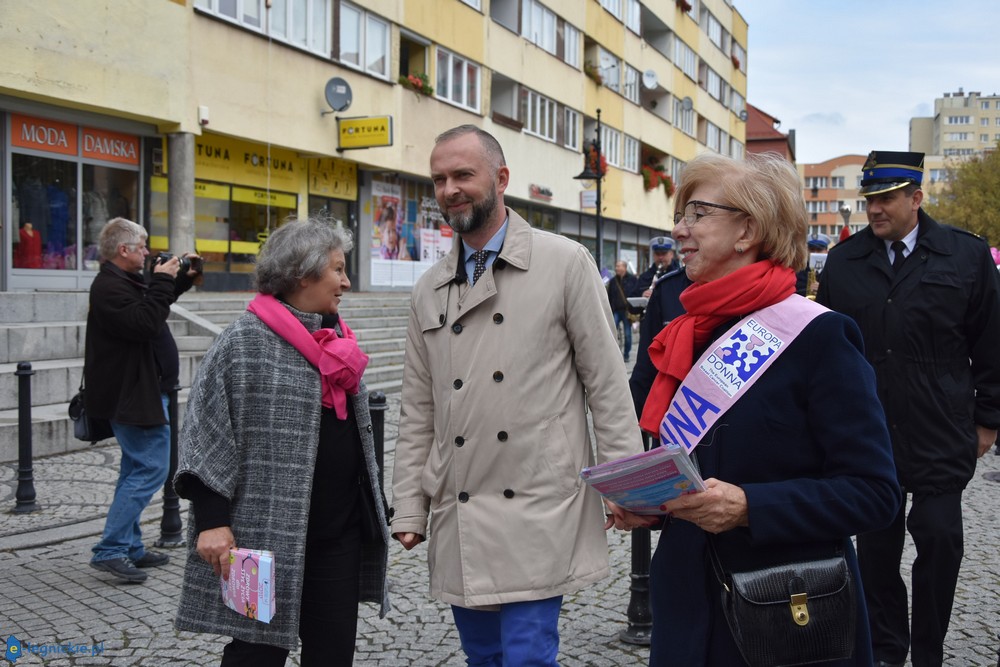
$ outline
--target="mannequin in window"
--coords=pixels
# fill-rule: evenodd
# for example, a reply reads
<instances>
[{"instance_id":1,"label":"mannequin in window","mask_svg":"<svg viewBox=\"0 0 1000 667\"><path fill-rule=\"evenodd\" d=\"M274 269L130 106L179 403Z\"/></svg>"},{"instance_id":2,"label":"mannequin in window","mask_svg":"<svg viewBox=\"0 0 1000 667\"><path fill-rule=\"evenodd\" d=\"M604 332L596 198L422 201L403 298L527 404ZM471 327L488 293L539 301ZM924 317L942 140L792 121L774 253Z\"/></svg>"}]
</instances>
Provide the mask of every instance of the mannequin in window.
<instances>
[{"instance_id":1,"label":"mannequin in window","mask_svg":"<svg viewBox=\"0 0 1000 667\"><path fill-rule=\"evenodd\" d=\"M41 268L42 264L42 247L41 236L33 227L33 223L27 222L19 229L19 242L14 249L14 257L13 262L15 268Z\"/></svg>"}]
</instances>

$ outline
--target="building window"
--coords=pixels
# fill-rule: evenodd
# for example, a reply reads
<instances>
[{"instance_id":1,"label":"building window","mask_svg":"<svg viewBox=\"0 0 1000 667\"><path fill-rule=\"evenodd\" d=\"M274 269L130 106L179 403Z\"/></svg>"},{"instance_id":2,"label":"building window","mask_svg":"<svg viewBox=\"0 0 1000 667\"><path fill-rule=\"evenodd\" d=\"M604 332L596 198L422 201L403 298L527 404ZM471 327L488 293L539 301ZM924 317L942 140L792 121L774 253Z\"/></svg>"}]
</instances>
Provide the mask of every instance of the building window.
<instances>
[{"instance_id":1,"label":"building window","mask_svg":"<svg viewBox=\"0 0 1000 667\"><path fill-rule=\"evenodd\" d=\"M734 138L730 138L730 157L741 161L744 157L744 145Z\"/></svg>"},{"instance_id":2,"label":"building window","mask_svg":"<svg viewBox=\"0 0 1000 667\"><path fill-rule=\"evenodd\" d=\"M981 103L981 109L984 110L989 110L990 106L990 102L987 100L982 100Z\"/></svg>"},{"instance_id":3,"label":"building window","mask_svg":"<svg viewBox=\"0 0 1000 667\"><path fill-rule=\"evenodd\" d=\"M625 79L623 89L623 95L629 100L639 105L640 99L639 81L640 77L638 70L626 64L625 69Z\"/></svg>"},{"instance_id":4,"label":"building window","mask_svg":"<svg viewBox=\"0 0 1000 667\"><path fill-rule=\"evenodd\" d=\"M984 127L988 127L989 125L989 118L980 118L980 125Z\"/></svg>"},{"instance_id":5,"label":"building window","mask_svg":"<svg viewBox=\"0 0 1000 667\"><path fill-rule=\"evenodd\" d=\"M701 25L712 43L716 45L719 49L723 49L723 29L721 23L709 12L703 8Z\"/></svg>"},{"instance_id":6,"label":"building window","mask_svg":"<svg viewBox=\"0 0 1000 667\"><path fill-rule=\"evenodd\" d=\"M987 134L980 134L980 142L983 143L989 143L989 135Z\"/></svg>"},{"instance_id":7,"label":"building window","mask_svg":"<svg viewBox=\"0 0 1000 667\"><path fill-rule=\"evenodd\" d=\"M972 133L966 132L955 132L951 133L946 133L946 140L951 141L967 141L971 140Z\"/></svg>"},{"instance_id":8,"label":"building window","mask_svg":"<svg viewBox=\"0 0 1000 667\"><path fill-rule=\"evenodd\" d=\"M855 200L855 212L862 213L866 212L866 208L867 200L865 199ZM859 179L860 182L860 176Z\"/></svg>"},{"instance_id":9,"label":"building window","mask_svg":"<svg viewBox=\"0 0 1000 667\"><path fill-rule=\"evenodd\" d=\"M580 122L580 118L578 113L572 109L566 108L564 111L565 137L564 144L567 148L576 149L580 148L579 130Z\"/></svg>"},{"instance_id":10,"label":"building window","mask_svg":"<svg viewBox=\"0 0 1000 667\"><path fill-rule=\"evenodd\" d=\"M744 97L734 88L730 88L730 109L738 115L746 109Z\"/></svg>"},{"instance_id":11,"label":"building window","mask_svg":"<svg viewBox=\"0 0 1000 667\"><path fill-rule=\"evenodd\" d=\"M480 86L480 66L469 61L438 46L437 53L437 85L435 93L438 98L475 112L479 112Z\"/></svg>"},{"instance_id":12,"label":"building window","mask_svg":"<svg viewBox=\"0 0 1000 667\"><path fill-rule=\"evenodd\" d=\"M556 141L557 131L557 103L529 89L521 87L521 95L524 112L523 119L525 132L532 135L554 142Z\"/></svg>"},{"instance_id":13,"label":"building window","mask_svg":"<svg viewBox=\"0 0 1000 667\"><path fill-rule=\"evenodd\" d=\"M481 0L463 0L461 1L477 10L481 10Z\"/></svg>"},{"instance_id":14,"label":"building window","mask_svg":"<svg viewBox=\"0 0 1000 667\"><path fill-rule=\"evenodd\" d=\"M722 79L719 74L710 68L703 64L704 74L701 82L704 89L715 99L722 101Z\"/></svg>"},{"instance_id":15,"label":"building window","mask_svg":"<svg viewBox=\"0 0 1000 667\"><path fill-rule=\"evenodd\" d=\"M830 178L831 183L831 187L837 189L845 189L845 178L842 176L834 176Z\"/></svg>"},{"instance_id":16,"label":"building window","mask_svg":"<svg viewBox=\"0 0 1000 667\"><path fill-rule=\"evenodd\" d=\"M623 154L622 167L624 170L636 173L639 171L640 148L640 144L638 140L626 135L623 140Z\"/></svg>"},{"instance_id":17,"label":"building window","mask_svg":"<svg viewBox=\"0 0 1000 667\"><path fill-rule=\"evenodd\" d=\"M621 132L602 124L601 133L601 144L602 154L609 165L620 167L622 163L621 148Z\"/></svg>"},{"instance_id":18,"label":"building window","mask_svg":"<svg viewBox=\"0 0 1000 667\"><path fill-rule=\"evenodd\" d=\"M605 9L619 20L622 20L622 0L600 0L602 6Z\"/></svg>"},{"instance_id":19,"label":"building window","mask_svg":"<svg viewBox=\"0 0 1000 667\"><path fill-rule=\"evenodd\" d=\"M268 35L275 39L329 58L331 50L330 43L331 34L332 0L271 0L270 10L266 10L266 0L195 0L195 8L257 32ZM270 20L264 21L265 15Z\"/></svg>"},{"instance_id":20,"label":"building window","mask_svg":"<svg viewBox=\"0 0 1000 667\"><path fill-rule=\"evenodd\" d=\"M946 125L964 125L971 124L971 116L948 116L946 119Z\"/></svg>"},{"instance_id":21,"label":"building window","mask_svg":"<svg viewBox=\"0 0 1000 667\"><path fill-rule=\"evenodd\" d=\"M824 213L828 212L828 201L806 201L807 213Z\"/></svg>"},{"instance_id":22,"label":"building window","mask_svg":"<svg viewBox=\"0 0 1000 667\"><path fill-rule=\"evenodd\" d=\"M625 23L626 27L636 34L641 34L641 6L639 0L626 0L625 13Z\"/></svg>"},{"instance_id":23,"label":"building window","mask_svg":"<svg viewBox=\"0 0 1000 667\"><path fill-rule=\"evenodd\" d=\"M673 125L690 136L695 136L695 115L693 109L684 110L682 99L674 97L673 112Z\"/></svg>"},{"instance_id":24,"label":"building window","mask_svg":"<svg viewBox=\"0 0 1000 667\"><path fill-rule=\"evenodd\" d=\"M720 128L710 122L706 122L706 145L712 150L716 152L721 152L721 143Z\"/></svg>"},{"instance_id":25,"label":"building window","mask_svg":"<svg viewBox=\"0 0 1000 667\"><path fill-rule=\"evenodd\" d=\"M580 69L580 57L581 52L580 31L573 26L565 22L561 22L563 30L563 48L562 57L565 63L575 68Z\"/></svg>"},{"instance_id":26,"label":"building window","mask_svg":"<svg viewBox=\"0 0 1000 667\"><path fill-rule=\"evenodd\" d=\"M698 59L696 53L681 39L675 36L674 42L675 44L675 54L674 63L691 79L697 81L698 67Z\"/></svg>"},{"instance_id":27,"label":"building window","mask_svg":"<svg viewBox=\"0 0 1000 667\"><path fill-rule=\"evenodd\" d=\"M388 23L354 6L343 3L340 10L340 62L348 66L387 79L389 71L390 39L390 27Z\"/></svg>"},{"instance_id":28,"label":"building window","mask_svg":"<svg viewBox=\"0 0 1000 667\"><path fill-rule=\"evenodd\" d=\"M746 73L747 54L745 48L734 39L732 39L731 50L731 56L739 63L738 67L741 72Z\"/></svg>"},{"instance_id":29,"label":"building window","mask_svg":"<svg viewBox=\"0 0 1000 667\"><path fill-rule=\"evenodd\" d=\"M999 117L995 119L995 124L996 126L1000 126L1000 117Z\"/></svg>"},{"instance_id":30,"label":"building window","mask_svg":"<svg viewBox=\"0 0 1000 667\"><path fill-rule=\"evenodd\" d=\"M603 82L604 86L616 92L621 92L621 65L619 59L611 53L600 47L598 49L598 59L599 69Z\"/></svg>"},{"instance_id":31,"label":"building window","mask_svg":"<svg viewBox=\"0 0 1000 667\"><path fill-rule=\"evenodd\" d=\"M547 8L535 0L523 0L522 7L522 36L546 51L554 55L556 54L556 15Z\"/></svg>"}]
</instances>

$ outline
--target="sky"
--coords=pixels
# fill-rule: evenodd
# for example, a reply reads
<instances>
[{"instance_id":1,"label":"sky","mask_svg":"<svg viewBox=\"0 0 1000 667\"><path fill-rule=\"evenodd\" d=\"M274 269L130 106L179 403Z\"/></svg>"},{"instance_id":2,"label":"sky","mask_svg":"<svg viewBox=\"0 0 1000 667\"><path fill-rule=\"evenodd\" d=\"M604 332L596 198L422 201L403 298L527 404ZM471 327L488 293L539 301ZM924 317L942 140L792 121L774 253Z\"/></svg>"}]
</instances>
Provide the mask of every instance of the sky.
<instances>
[{"instance_id":1,"label":"sky","mask_svg":"<svg viewBox=\"0 0 1000 667\"><path fill-rule=\"evenodd\" d=\"M867 155L872 149L908 151L910 118L934 116L934 100L961 89L987 95L1000 94L1000 0L733 0L733 4L748 23L748 103L779 119L781 133L794 129L797 163L816 163L847 154Z\"/></svg>"}]
</instances>

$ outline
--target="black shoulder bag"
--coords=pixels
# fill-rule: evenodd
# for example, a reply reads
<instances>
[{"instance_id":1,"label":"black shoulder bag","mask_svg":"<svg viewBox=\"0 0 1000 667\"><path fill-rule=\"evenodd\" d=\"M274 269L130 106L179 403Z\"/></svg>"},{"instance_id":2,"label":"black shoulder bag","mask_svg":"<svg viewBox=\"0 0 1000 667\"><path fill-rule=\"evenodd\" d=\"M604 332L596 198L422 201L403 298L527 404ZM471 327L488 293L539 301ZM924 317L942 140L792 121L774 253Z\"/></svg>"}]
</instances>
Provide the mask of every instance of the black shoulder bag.
<instances>
[{"instance_id":1,"label":"black shoulder bag","mask_svg":"<svg viewBox=\"0 0 1000 667\"><path fill-rule=\"evenodd\" d=\"M855 584L842 551L829 558L788 563L750 571L736 572L725 571L710 535L708 540L713 569L722 589L722 606L730 630L743 658L752 667L777 667L825 662L850 658L853 654L857 616Z\"/></svg>"},{"instance_id":2,"label":"black shoulder bag","mask_svg":"<svg viewBox=\"0 0 1000 667\"><path fill-rule=\"evenodd\" d=\"M94 444L99 441L113 438L114 436L109 420L91 417L86 411L84 381L82 376L78 392L69 402L68 414L73 423L74 437L79 440Z\"/></svg>"}]
</instances>

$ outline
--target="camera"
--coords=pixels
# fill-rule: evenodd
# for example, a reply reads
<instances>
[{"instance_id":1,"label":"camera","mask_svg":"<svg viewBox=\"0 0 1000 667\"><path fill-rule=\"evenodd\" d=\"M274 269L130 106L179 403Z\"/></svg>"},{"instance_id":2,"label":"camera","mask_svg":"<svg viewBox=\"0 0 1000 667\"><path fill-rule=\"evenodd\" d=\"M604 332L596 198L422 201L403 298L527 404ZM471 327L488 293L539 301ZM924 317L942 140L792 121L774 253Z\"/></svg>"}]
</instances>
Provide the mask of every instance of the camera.
<instances>
[{"instance_id":1,"label":"camera","mask_svg":"<svg viewBox=\"0 0 1000 667\"><path fill-rule=\"evenodd\" d=\"M195 256L181 256L179 259L179 273L185 274L192 269L198 273L202 273L203 267L203 261L201 257ZM156 257L153 265L165 263L174 257L172 253L160 252Z\"/></svg>"}]
</instances>

